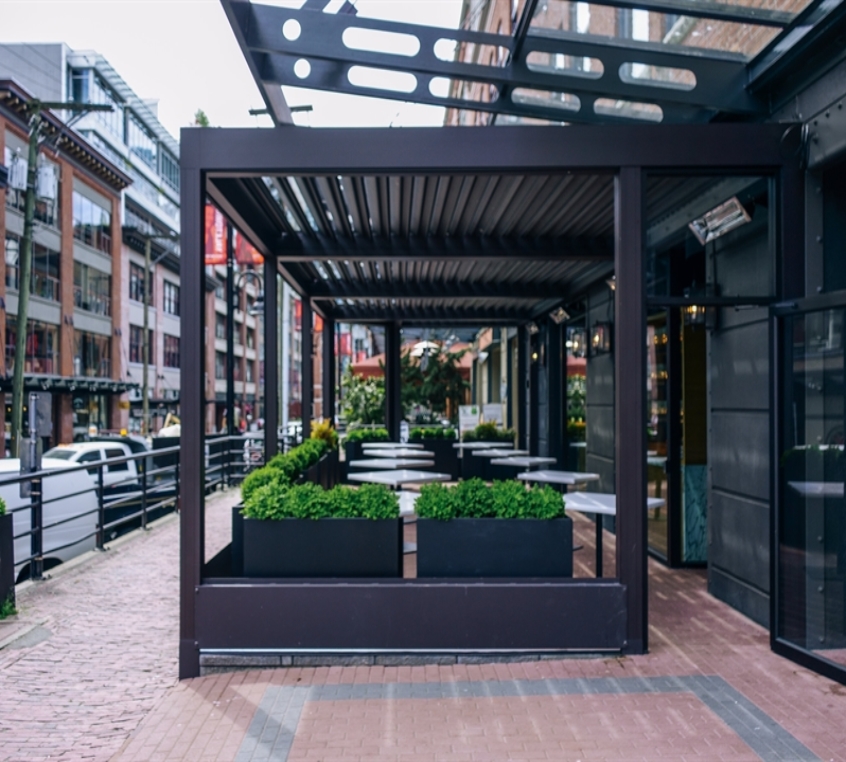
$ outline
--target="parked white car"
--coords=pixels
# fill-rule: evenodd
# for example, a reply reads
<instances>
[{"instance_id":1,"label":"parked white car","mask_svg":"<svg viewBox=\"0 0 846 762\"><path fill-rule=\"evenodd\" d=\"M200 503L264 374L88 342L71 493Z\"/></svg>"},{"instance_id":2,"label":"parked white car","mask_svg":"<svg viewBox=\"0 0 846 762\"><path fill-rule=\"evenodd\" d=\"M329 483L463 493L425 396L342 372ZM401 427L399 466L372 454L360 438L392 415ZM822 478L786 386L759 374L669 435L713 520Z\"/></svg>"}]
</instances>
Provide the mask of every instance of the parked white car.
<instances>
[{"instance_id":1,"label":"parked white car","mask_svg":"<svg viewBox=\"0 0 846 762\"><path fill-rule=\"evenodd\" d=\"M69 464L77 465L117 459L133 455L128 445L118 442L93 441L59 445L44 453L44 458L61 460ZM104 487L127 487L131 486L137 488L138 484L138 475L137 466L135 461L110 464L104 468L103 477ZM92 468L88 470L96 484L98 479L97 468Z\"/></svg>"},{"instance_id":2,"label":"parked white car","mask_svg":"<svg viewBox=\"0 0 846 762\"><path fill-rule=\"evenodd\" d=\"M43 483L43 526L48 527L59 522L66 522L43 530L43 546L44 568L48 569L94 548L98 506L95 486L85 470L65 474L69 466L67 461L44 457L42 461L42 471L56 471L55 475L45 477ZM1 459L0 464L0 496L6 502L7 511L13 515L14 534L16 537L31 529L30 499L21 497L19 483L9 484L3 480L20 474L20 463L19 459ZM31 539L28 535L15 540L14 546L16 578L29 566L26 560L31 554Z\"/></svg>"}]
</instances>

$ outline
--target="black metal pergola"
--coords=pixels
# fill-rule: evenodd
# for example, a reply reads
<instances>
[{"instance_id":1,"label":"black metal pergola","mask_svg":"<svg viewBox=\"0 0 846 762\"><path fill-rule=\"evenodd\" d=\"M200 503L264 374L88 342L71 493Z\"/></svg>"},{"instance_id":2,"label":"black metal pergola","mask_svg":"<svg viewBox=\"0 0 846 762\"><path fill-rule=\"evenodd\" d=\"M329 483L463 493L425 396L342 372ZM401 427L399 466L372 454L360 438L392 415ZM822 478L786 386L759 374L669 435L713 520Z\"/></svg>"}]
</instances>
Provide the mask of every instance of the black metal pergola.
<instances>
[{"instance_id":1,"label":"black metal pergola","mask_svg":"<svg viewBox=\"0 0 846 762\"><path fill-rule=\"evenodd\" d=\"M670 213L682 199L672 192L673 178L722 175L766 177L774 189L779 293L787 296L801 280L803 216L800 130L785 124L635 125L549 128L308 130L288 129L185 129L181 136L183 333L182 372L182 519L180 676L199 675L200 652L254 652L411 653L587 651L640 653L647 649L645 367L645 279L646 219ZM204 399L205 351L203 208L211 197L265 257L266 456L276 453L279 409L277 278L285 278L304 300L304 326L310 325L312 308L331 326L337 320L387 324L388 423L398 428L400 405L395 389L399 375L399 325L524 325L610 272L616 275L614 336L616 413L617 568L614 579L518 580L257 580L204 578ZM663 179L665 207L649 210L646 188L656 175ZM324 365L324 388L334 388L331 362ZM311 331L303 330L303 356L311 356ZM304 377L305 396L314 379Z\"/></svg>"}]
</instances>

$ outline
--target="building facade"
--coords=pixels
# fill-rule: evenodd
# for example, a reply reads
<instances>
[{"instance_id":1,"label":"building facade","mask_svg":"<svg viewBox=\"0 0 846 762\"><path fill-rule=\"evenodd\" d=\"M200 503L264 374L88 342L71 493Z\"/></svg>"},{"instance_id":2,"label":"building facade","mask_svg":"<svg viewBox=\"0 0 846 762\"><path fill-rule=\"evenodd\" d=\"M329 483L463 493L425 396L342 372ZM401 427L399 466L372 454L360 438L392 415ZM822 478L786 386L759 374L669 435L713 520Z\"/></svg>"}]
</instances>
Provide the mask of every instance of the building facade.
<instances>
[{"instance_id":1,"label":"building facade","mask_svg":"<svg viewBox=\"0 0 846 762\"><path fill-rule=\"evenodd\" d=\"M121 416L121 397L127 390L121 347L122 262L121 249L121 193L132 181L122 169L51 113L44 114L47 127L39 154L39 164L48 180L40 187L36 204L25 363L26 389L53 394L53 440L70 441L91 427L106 428ZM13 184L5 190L0 212L0 239L5 243L0 282L0 340L4 341L0 359L3 390L8 396L15 360L19 282L18 265L24 222L24 191ZM33 95L12 81L0 83L0 149L6 166L25 164L28 147L28 122L25 105ZM7 427L11 399L7 397Z\"/></svg>"}]
</instances>

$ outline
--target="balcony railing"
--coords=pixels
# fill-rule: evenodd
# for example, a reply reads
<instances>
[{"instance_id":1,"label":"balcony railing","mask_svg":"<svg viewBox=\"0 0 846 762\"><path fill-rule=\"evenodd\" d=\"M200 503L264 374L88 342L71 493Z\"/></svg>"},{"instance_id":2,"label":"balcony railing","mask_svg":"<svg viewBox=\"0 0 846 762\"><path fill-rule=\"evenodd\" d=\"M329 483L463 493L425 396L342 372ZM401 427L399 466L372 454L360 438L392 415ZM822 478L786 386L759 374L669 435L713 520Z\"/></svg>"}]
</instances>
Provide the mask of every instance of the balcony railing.
<instances>
[{"instance_id":1,"label":"balcony railing","mask_svg":"<svg viewBox=\"0 0 846 762\"><path fill-rule=\"evenodd\" d=\"M24 372L28 374L42 374L51 375L58 374L59 370L59 352L53 352L38 356L27 355L24 367ZM14 372L15 358L15 346L5 346L5 360L7 373L10 374Z\"/></svg>"},{"instance_id":2,"label":"balcony railing","mask_svg":"<svg viewBox=\"0 0 846 762\"><path fill-rule=\"evenodd\" d=\"M60 283L59 279L39 272L32 272L30 291L31 295L47 300L60 302ZM6 272L6 287L9 289L19 290L19 282L18 267L7 265Z\"/></svg>"},{"instance_id":3,"label":"balcony railing","mask_svg":"<svg viewBox=\"0 0 846 762\"><path fill-rule=\"evenodd\" d=\"M97 315L106 316L111 316L111 301L110 297L84 291L82 287L78 286L74 286L74 306Z\"/></svg>"}]
</instances>

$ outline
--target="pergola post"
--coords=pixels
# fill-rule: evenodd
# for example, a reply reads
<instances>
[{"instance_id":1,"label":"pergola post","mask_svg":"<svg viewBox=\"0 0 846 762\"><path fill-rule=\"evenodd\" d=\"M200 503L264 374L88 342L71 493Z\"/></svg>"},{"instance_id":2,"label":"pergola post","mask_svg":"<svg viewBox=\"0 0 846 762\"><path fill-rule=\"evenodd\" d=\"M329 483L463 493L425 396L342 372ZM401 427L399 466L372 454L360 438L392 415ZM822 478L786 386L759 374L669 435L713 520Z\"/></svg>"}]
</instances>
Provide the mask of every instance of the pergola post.
<instances>
[{"instance_id":1,"label":"pergola post","mask_svg":"<svg viewBox=\"0 0 846 762\"><path fill-rule=\"evenodd\" d=\"M335 387L336 383L335 374L335 321L330 318L324 318L323 325L322 347L323 351L322 364L322 382L323 418L334 426L335 410Z\"/></svg>"},{"instance_id":2,"label":"pergola post","mask_svg":"<svg viewBox=\"0 0 846 762\"><path fill-rule=\"evenodd\" d=\"M564 327L550 320L548 324L548 354L547 358L548 418L547 427L548 456L557 458L557 467L563 467L565 463L563 456L563 449L565 418L563 411L565 407L566 391L566 372L562 372L564 343L562 338Z\"/></svg>"},{"instance_id":3,"label":"pergola post","mask_svg":"<svg viewBox=\"0 0 846 762\"><path fill-rule=\"evenodd\" d=\"M385 324L385 420L391 441L399 441L400 433L400 423L402 419L401 386L401 364L400 351L401 347L400 326L397 321Z\"/></svg>"},{"instance_id":4,"label":"pergola post","mask_svg":"<svg viewBox=\"0 0 846 762\"><path fill-rule=\"evenodd\" d=\"M517 329L517 377L515 381L517 398L517 419L516 424L518 435L518 449L527 449L528 438L527 433L528 416L527 411L529 377L528 372L529 366L528 362L529 352L528 342L529 338L527 327L520 324Z\"/></svg>"},{"instance_id":5,"label":"pergola post","mask_svg":"<svg viewBox=\"0 0 846 762\"><path fill-rule=\"evenodd\" d=\"M205 425L205 342L201 339L205 334L205 282L203 237L205 183L202 171L184 166L181 171L181 244L180 271L183 306L182 335L186 338L181 345L181 393L180 398L182 434L180 442L180 481L183 486L180 490L180 617L179 678L183 679L199 675L199 653L196 628L196 594L200 584L204 542L203 537L203 521L205 469L204 437Z\"/></svg>"},{"instance_id":6,"label":"pergola post","mask_svg":"<svg viewBox=\"0 0 846 762\"><path fill-rule=\"evenodd\" d=\"M615 261L616 279L615 302L615 401L616 423L617 576L626 589L627 628L624 649L625 653L645 653L648 647L647 552L646 499L647 494L646 465L646 347L645 343L646 301L644 272L643 175L641 167L621 167L615 179Z\"/></svg>"},{"instance_id":7,"label":"pergola post","mask_svg":"<svg viewBox=\"0 0 846 762\"><path fill-rule=\"evenodd\" d=\"M279 402L279 364L278 341L279 337L278 304L278 284L277 267L273 257L266 257L264 264L264 386L265 400L264 409L265 431L265 460L268 461L278 453Z\"/></svg>"},{"instance_id":8,"label":"pergola post","mask_svg":"<svg viewBox=\"0 0 846 762\"><path fill-rule=\"evenodd\" d=\"M311 302L306 296L302 298L301 338L302 370L301 376L302 386L301 402L302 436L304 440L310 437L311 431L311 420L313 413L314 382L313 339L313 311Z\"/></svg>"}]
</instances>

